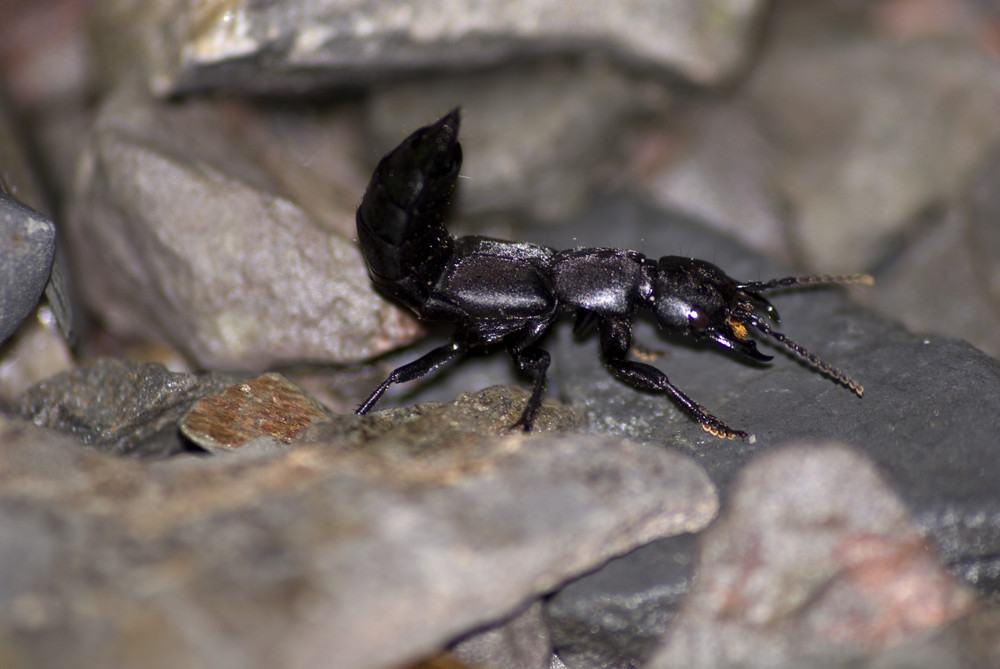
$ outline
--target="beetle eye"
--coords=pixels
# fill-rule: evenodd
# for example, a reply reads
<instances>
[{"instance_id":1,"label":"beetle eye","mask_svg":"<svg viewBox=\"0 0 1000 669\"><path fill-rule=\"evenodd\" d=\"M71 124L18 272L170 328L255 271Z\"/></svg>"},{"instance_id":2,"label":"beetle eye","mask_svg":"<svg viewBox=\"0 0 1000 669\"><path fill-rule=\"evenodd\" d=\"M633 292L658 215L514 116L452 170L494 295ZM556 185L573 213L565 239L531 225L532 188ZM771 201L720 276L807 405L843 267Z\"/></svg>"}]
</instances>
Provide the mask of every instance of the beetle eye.
<instances>
[{"instance_id":1,"label":"beetle eye","mask_svg":"<svg viewBox=\"0 0 1000 669\"><path fill-rule=\"evenodd\" d=\"M691 328L697 331L704 331L710 324L709 315L698 307L691 307L688 313L689 324Z\"/></svg>"}]
</instances>

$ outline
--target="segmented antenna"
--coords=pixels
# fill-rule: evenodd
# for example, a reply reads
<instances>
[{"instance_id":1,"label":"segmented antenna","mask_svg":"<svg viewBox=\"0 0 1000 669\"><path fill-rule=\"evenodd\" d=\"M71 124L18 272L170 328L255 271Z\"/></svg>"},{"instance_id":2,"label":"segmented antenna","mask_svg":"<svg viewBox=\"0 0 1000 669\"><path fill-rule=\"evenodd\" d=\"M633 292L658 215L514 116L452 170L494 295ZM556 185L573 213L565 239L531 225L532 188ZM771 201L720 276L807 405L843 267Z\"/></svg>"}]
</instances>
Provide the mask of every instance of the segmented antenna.
<instances>
[{"instance_id":1,"label":"segmented antenna","mask_svg":"<svg viewBox=\"0 0 1000 669\"><path fill-rule=\"evenodd\" d=\"M783 334L770 328L764 320L758 317L753 317L752 324L761 332L779 342L796 356L805 361L816 369L824 373L845 386L859 397L863 396L864 388L845 373L823 361L817 356Z\"/></svg>"},{"instance_id":2,"label":"segmented antenna","mask_svg":"<svg viewBox=\"0 0 1000 669\"><path fill-rule=\"evenodd\" d=\"M781 287L838 284L858 284L870 286L874 283L873 276L866 274L850 274L848 275L819 275L779 278L764 282L749 282L738 284L737 289L761 292Z\"/></svg>"}]
</instances>

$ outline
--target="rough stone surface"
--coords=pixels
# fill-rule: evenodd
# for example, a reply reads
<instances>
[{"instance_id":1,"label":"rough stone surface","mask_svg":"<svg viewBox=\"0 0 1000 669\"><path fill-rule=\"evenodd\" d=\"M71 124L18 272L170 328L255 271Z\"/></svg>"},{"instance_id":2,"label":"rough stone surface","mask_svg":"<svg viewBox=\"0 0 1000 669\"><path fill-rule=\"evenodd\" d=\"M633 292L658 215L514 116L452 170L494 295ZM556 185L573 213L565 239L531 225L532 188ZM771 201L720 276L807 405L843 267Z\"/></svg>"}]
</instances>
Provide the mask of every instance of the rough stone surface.
<instances>
[{"instance_id":1,"label":"rough stone surface","mask_svg":"<svg viewBox=\"0 0 1000 669\"><path fill-rule=\"evenodd\" d=\"M280 442L289 443L309 425L329 418L329 413L303 391L280 374L268 373L227 388L223 393L201 398L182 418L179 426L182 433L193 442L209 451L227 451L239 448L248 442L264 437L271 437Z\"/></svg>"},{"instance_id":2,"label":"rough stone surface","mask_svg":"<svg viewBox=\"0 0 1000 669\"><path fill-rule=\"evenodd\" d=\"M945 565L987 597L1000 591L1000 566L995 558L1000 550L1000 514L994 481L1000 480L995 448L1000 402L1000 364L962 341L911 334L851 303L837 289L776 294L773 301L783 318L781 331L861 381L866 389L863 399L772 349L776 359L767 366L749 365L718 351L675 345L640 320L636 335L644 347L666 351L654 363L685 391L729 423L752 433L748 441L723 441L709 435L666 398L637 392L613 379L600 362L596 338L574 339L570 323L562 323L543 345L553 353L548 393L578 411L583 429L669 444L701 461L725 495L735 475L747 462L778 444L795 439L834 439L853 444L874 460L905 501L921 527L939 547ZM760 259L691 221L627 198L610 199L566 230L533 229L517 237L564 248L582 244L636 248L654 257L679 252L712 260L737 278L762 279L789 274L788 270ZM444 372L425 387L406 396L407 402L429 397L444 399L494 382L519 382L503 353L472 359ZM577 617L598 625L614 617L618 603L635 596L635 587L599 581L593 585L573 584L586 592L594 607ZM588 651L608 663L639 656L628 632L619 635L599 634ZM675 583L653 577L648 584L650 602ZM629 627L635 638L655 636L639 622ZM631 555L621 558L622 570L641 570Z\"/></svg>"},{"instance_id":3,"label":"rough stone surface","mask_svg":"<svg viewBox=\"0 0 1000 669\"><path fill-rule=\"evenodd\" d=\"M44 292L50 311L64 339L71 340L73 335L73 303L70 273L64 253L56 242L57 235L50 202L43 190L43 176L37 168L37 157L30 155L27 148L33 139L25 133L13 101L0 95L0 208L0 230L6 231L0 244L0 272L9 271L12 266L17 266L17 275L4 275L0 285L0 343L12 334L3 332L22 309L33 309L38 296L31 300L36 288L29 282L42 280L35 274L43 273L47 281ZM10 39L12 33L19 33L18 37L26 37L30 30L10 29L4 35L4 48L29 50L34 57L43 51L51 53L49 49L29 39ZM32 231L26 242L12 244L8 235L11 225L28 225ZM32 302L31 306L20 306L3 302L23 291L23 302ZM1 16L0 23L6 27L14 22L11 17ZM17 73L3 79L17 87ZM21 59L25 54L19 53L18 64L23 66L30 58ZM46 262L50 265L50 270L43 270ZM29 209L25 210L17 205L23 205Z\"/></svg>"},{"instance_id":4,"label":"rough stone surface","mask_svg":"<svg viewBox=\"0 0 1000 669\"><path fill-rule=\"evenodd\" d=\"M501 436L508 433L522 414L529 393L522 388L507 386L492 386L479 391L461 394L451 402L427 402L395 409L376 411L366 416L340 415L311 425L301 431L296 440L303 443L319 441L344 441L355 445L374 440L404 444L408 452L422 451L429 456L440 449L442 443L463 443L482 434ZM540 410L533 425L533 432L573 432L578 425L578 418L573 411L563 406L546 403Z\"/></svg>"},{"instance_id":5,"label":"rough stone surface","mask_svg":"<svg viewBox=\"0 0 1000 669\"><path fill-rule=\"evenodd\" d=\"M489 74L466 75L397 85L379 90L370 100L367 113L376 150L373 156L381 156L399 144L406 132L425 125L455 106L462 106L463 176L451 222L473 224L484 216L503 214L540 221L564 223L568 217L589 206L596 190L619 177L623 127L650 113L657 101L668 95L652 84L643 86L618 69L602 62L524 65Z\"/></svg>"},{"instance_id":6,"label":"rough stone surface","mask_svg":"<svg viewBox=\"0 0 1000 669\"><path fill-rule=\"evenodd\" d=\"M546 600L544 612L551 631L553 645L560 658L572 667L586 668L595 667L626 669L643 665L660 645L691 586L694 575L695 535L685 534L650 543L621 558L614 559L593 573L569 584Z\"/></svg>"},{"instance_id":7,"label":"rough stone surface","mask_svg":"<svg viewBox=\"0 0 1000 669\"><path fill-rule=\"evenodd\" d=\"M898 499L863 456L837 445L811 443L770 452L740 472L724 516L704 536L698 567L699 576L662 649L650 663L651 669L692 668L821 666L836 661L838 666L849 666L849 661L922 640L929 633L942 629L972 609L973 593L946 574Z\"/></svg>"},{"instance_id":8,"label":"rough stone surface","mask_svg":"<svg viewBox=\"0 0 1000 669\"><path fill-rule=\"evenodd\" d=\"M775 14L771 38L748 82L744 93L775 145L774 186L795 214L793 240L807 266L824 271L840 271L843 258L852 258L858 268L871 267L896 245L899 237L924 211L957 194L974 170L1000 142L1000 128L995 113L1000 103L995 56L971 39L951 36L935 39L886 39L875 32L868 2L852 7L835 3L784 3L782 11Z\"/></svg>"},{"instance_id":9,"label":"rough stone surface","mask_svg":"<svg viewBox=\"0 0 1000 669\"><path fill-rule=\"evenodd\" d=\"M866 390L862 399L774 348L775 360L764 366L746 364L719 351L671 345L646 326L637 329L637 339L648 348L666 349L667 355L655 361L679 387L731 425L751 433L749 440L727 442L708 435L666 398L637 392L612 379L600 363L596 339L575 340L566 326L553 349L551 393L579 411L587 429L668 443L696 457L724 491L742 464L776 444L800 438L834 439L855 445L878 463L927 532L942 544L946 561L985 592L1000 591L1000 566L994 558L1000 548L1000 525L988 519L1000 517L994 482L1000 479L1000 462L994 456L1000 413L989 408L1000 407L1000 363L958 340L911 334L851 303L836 289L777 294L772 300L782 316L781 331L860 381ZM642 250L654 256L682 249L690 255L712 260L733 276L754 279L786 275L789 271L754 258L746 251L686 221L634 202L612 199L573 226L575 239ZM539 238L560 245L553 231L539 231Z\"/></svg>"},{"instance_id":10,"label":"rough stone surface","mask_svg":"<svg viewBox=\"0 0 1000 669\"><path fill-rule=\"evenodd\" d=\"M119 43L98 40L105 77L122 78L121 70L136 70L159 95L209 88L273 93L325 88L333 84L378 83L427 70L458 70L510 61L527 53L605 51L642 66L678 73L701 83L716 83L732 75L745 59L763 3L753 0L685 0L665 5L654 0L636 0L626 3L531 0L449 3L421 0L403 6L382 2L213 2L190 7L174 0L138 4L133 0L106 0L96 4L95 29L121 35L123 43L132 44L134 62L123 62Z\"/></svg>"},{"instance_id":11,"label":"rough stone surface","mask_svg":"<svg viewBox=\"0 0 1000 669\"><path fill-rule=\"evenodd\" d=\"M475 633L462 639L449 649L452 655L469 666L478 669L549 669L552 658L552 642L542 614L541 602L536 602L509 620L499 625Z\"/></svg>"},{"instance_id":12,"label":"rough stone surface","mask_svg":"<svg viewBox=\"0 0 1000 669\"><path fill-rule=\"evenodd\" d=\"M76 215L70 228L83 293L95 312L117 333L169 342L205 368L255 369L301 361L348 362L375 355L414 337L414 321L395 307L376 297L353 239L354 214L363 181L334 208L341 222L330 228L278 193L276 184L257 162L271 154L261 146L253 159L246 145L255 135L241 121L241 109L159 105L134 95L123 95L105 104L84 159Z\"/></svg>"},{"instance_id":13,"label":"rough stone surface","mask_svg":"<svg viewBox=\"0 0 1000 669\"><path fill-rule=\"evenodd\" d=\"M49 219L6 194L0 186L0 343L8 339L20 325L25 318L35 310L39 299L49 280L55 251L55 226Z\"/></svg>"},{"instance_id":14,"label":"rough stone surface","mask_svg":"<svg viewBox=\"0 0 1000 669\"><path fill-rule=\"evenodd\" d=\"M0 399L12 403L29 388L52 375L75 368L74 362L65 338L61 336L54 319L45 307L38 311L38 318L29 318L5 344L3 348L3 355L0 359Z\"/></svg>"},{"instance_id":15,"label":"rough stone surface","mask_svg":"<svg viewBox=\"0 0 1000 669\"><path fill-rule=\"evenodd\" d=\"M4 666L13 669L70 666L86 669L111 666L240 668L336 666L340 669L385 668L426 657L470 630L500 619L564 580L638 544L673 533L698 530L714 517L717 503L713 486L691 459L651 446L604 437L546 435L472 438L463 446L438 439L435 450L410 452L397 440L364 443L326 442L253 457L181 458L149 465L101 454L59 435L18 420L0 419L0 549L3 553L0 628ZM377 416L350 420L379 421Z\"/></svg>"},{"instance_id":16,"label":"rough stone surface","mask_svg":"<svg viewBox=\"0 0 1000 669\"><path fill-rule=\"evenodd\" d=\"M90 366L60 373L30 388L19 398L18 409L20 415L38 425L69 434L80 441L107 453L143 458L159 458L183 452L186 448L178 429L178 422L197 400L207 395L220 392L241 378L231 374L194 375L170 372L160 364L104 359Z\"/></svg>"},{"instance_id":17,"label":"rough stone surface","mask_svg":"<svg viewBox=\"0 0 1000 669\"><path fill-rule=\"evenodd\" d=\"M1000 325L1000 233L996 224L1000 217L1000 193L995 185L1000 182L1000 152L990 157L970 181L968 188L952 205L930 217L928 229L889 261L880 278L880 289L870 296L869 302L882 312L897 318L909 328L945 336L961 336L994 357L1000 356L1000 339L996 336Z\"/></svg>"}]
</instances>

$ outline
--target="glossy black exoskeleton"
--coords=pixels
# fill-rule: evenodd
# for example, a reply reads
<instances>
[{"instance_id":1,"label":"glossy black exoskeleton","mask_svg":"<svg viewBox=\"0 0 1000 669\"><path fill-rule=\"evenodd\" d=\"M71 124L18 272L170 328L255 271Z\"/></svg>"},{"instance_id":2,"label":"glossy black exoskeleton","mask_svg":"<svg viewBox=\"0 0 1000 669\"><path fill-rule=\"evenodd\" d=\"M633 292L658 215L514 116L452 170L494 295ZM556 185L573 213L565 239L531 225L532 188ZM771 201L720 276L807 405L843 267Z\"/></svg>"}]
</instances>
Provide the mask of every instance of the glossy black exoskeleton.
<instances>
[{"instance_id":1,"label":"glossy black exoskeleton","mask_svg":"<svg viewBox=\"0 0 1000 669\"><path fill-rule=\"evenodd\" d=\"M669 395L710 433L724 438L746 437L746 433L729 427L671 383L663 372L648 363L626 358L632 346L632 321L638 309L652 311L662 331L693 340L705 340L758 361L770 360L747 334L751 328L777 341L795 355L861 396L862 386L769 326L778 314L761 293L772 288L808 284L871 283L865 275L786 278L762 282L737 282L707 261L674 256L654 260L637 252L613 248L579 248L563 251L529 243L505 241L476 236L452 237L443 225L463 158L458 140L459 114L457 108L434 124L415 131L378 164L357 213L358 238L374 285L379 291L409 307L421 320L456 324L452 341L393 371L356 410L359 415L368 412L391 384L411 381L433 371L473 349L503 344L518 369L535 377L531 395L516 426L528 431L541 404L550 356L535 344L561 314L576 313L578 334L598 327L604 361L613 376L635 388Z\"/></svg>"}]
</instances>

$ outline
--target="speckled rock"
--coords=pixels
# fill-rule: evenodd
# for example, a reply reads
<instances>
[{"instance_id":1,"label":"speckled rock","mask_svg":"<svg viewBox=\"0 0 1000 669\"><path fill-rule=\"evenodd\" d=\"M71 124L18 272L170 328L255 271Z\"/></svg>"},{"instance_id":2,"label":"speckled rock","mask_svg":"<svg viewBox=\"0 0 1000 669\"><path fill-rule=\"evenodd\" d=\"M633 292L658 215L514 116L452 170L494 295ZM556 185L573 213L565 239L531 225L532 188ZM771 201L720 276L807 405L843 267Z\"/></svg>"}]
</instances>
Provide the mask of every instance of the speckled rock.
<instances>
[{"instance_id":1,"label":"speckled rock","mask_svg":"<svg viewBox=\"0 0 1000 669\"><path fill-rule=\"evenodd\" d=\"M478 669L550 669L553 656L551 639L541 612L541 603L536 601L514 617L486 630L478 631L462 639L450 648L451 655L469 666Z\"/></svg>"},{"instance_id":2,"label":"speckled rock","mask_svg":"<svg viewBox=\"0 0 1000 669\"><path fill-rule=\"evenodd\" d=\"M96 314L117 334L168 342L204 368L257 370L291 362L350 362L374 355L412 339L417 330L413 320L396 307L376 298L353 238L354 214L364 182L362 176L343 177L351 187L325 187L339 197L318 206L327 218L314 217L284 195L277 178L290 178L280 165L296 161L279 151L277 138L247 120L249 109L198 104L175 106L155 103L135 94L122 94L105 103L83 160L75 216L69 229L83 294ZM323 135L323 123L312 124L316 144L334 152L333 137ZM295 201L308 202L299 192Z\"/></svg>"},{"instance_id":3,"label":"speckled rock","mask_svg":"<svg viewBox=\"0 0 1000 669\"><path fill-rule=\"evenodd\" d=\"M529 53L561 53L594 49L618 55L622 60L682 75L702 83L716 83L733 74L745 60L764 3L754 0L685 0L664 5L653 0L638 0L625 4L555 0L443 4L425 0L400 5L375 1L347 4L332 2L231 2L189 7L174 0L144 3L139 13L134 0L105 0L96 4L94 29L121 35L119 40L97 40L105 78L118 79L137 73L159 95L207 89L263 93L315 90L335 84L379 84L427 70L457 70L506 62Z\"/></svg>"},{"instance_id":4,"label":"speckled rock","mask_svg":"<svg viewBox=\"0 0 1000 669\"><path fill-rule=\"evenodd\" d=\"M999 145L1000 129L995 112L1000 104L1000 88L996 84L996 61L991 51L966 36L944 34L932 39L893 39L877 33L876 5L865 3L854 5L788 3L776 14L769 43L746 85L746 99L773 141L775 162L771 182L794 214L792 238L807 266L824 271L840 271L844 257L869 268L894 252L904 234L933 208L956 195L975 169Z\"/></svg>"},{"instance_id":5,"label":"speckled rock","mask_svg":"<svg viewBox=\"0 0 1000 669\"><path fill-rule=\"evenodd\" d=\"M38 425L66 433L83 443L108 453L143 458L159 458L183 452L186 448L178 428L178 422L199 398L220 392L243 377L221 373L198 375L171 372L159 364L113 359L103 359L92 365L60 373L28 389L18 400L18 410L21 416Z\"/></svg>"},{"instance_id":6,"label":"speckled rock","mask_svg":"<svg viewBox=\"0 0 1000 669\"><path fill-rule=\"evenodd\" d=\"M565 223L566 218L589 206L596 191L620 178L624 127L664 105L669 93L653 84L641 82L603 61L594 62L512 66L495 72L416 81L378 89L369 99L367 117L377 155L382 155L397 146L407 131L423 126L459 104L462 110L463 175L451 221L460 226L505 214L537 221Z\"/></svg>"},{"instance_id":7,"label":"speckled rock","mask_svg":"<svg viewBox=\"0 0 1000 669\"><path fill-rule=\"evenodd\" d=\"M698 567L699 577L668 634L664 647L650 663L651 669L749 667L850 666L852 661L923 640L929 633L943 629L973 609L973 593L946 574L902 503L877 475L874 465L856 453L837 445L812 443L773 451L740 472L724 515L705 535Z\"/></svg>"},{"instance_id":8,"label":"speckled rock","mask_svg":"<svg viewBox=\"0 0 1000 669\"><path fill-rule=\"evenodd\" d=\"M7 340L26 317L34 311L49 280L55 252L55 226L49 219L6 194L0 189L0 342Z\"/></svg>"},{"instance_id":9,"label":"speckled rock","mask_svg":"<svg viewBox=\"0 0 1000 669\"><path fill-rule=\"evenodd\" d=\"M718 507L712 484L691 460L660 448L604 437L546 435L467 438L464 444L438 440L434 450L411 450L397 438L354 445L331 441L250 456L183 458L148 464L81 449L77 442L22 421L0 418L0 613L0 638L5 668L142 666L229 669L335 666L339 669L384 669L424 658L470 631L503 619L566 579L648 540L706 526ZM379 421L376 416L348 420Z\"/></svg>"},{"instance_id":10,"label":"speckled rock","mask_svg":"<svg viewBox=\"0 0 1000 669\"><path fill-rule=\"evenodd\" d=\"M909 508L922 530L938 544L944 565L988 597L1000 591L1000 567L997 562L1000 508L994 481L1000 480L1000 465L994 456L1000 409L1000 364L965 342L912 334L850 302L840 290L790 292L773 296L783 318L780 330L861 381L867 390L861 399L814 371L779 354L769 365L748 365L721 352L680 345L665 339L640 319L636 337L647 348L665 350L654 362L680 387L725 420L752 433L747 441L724 441L707 434L665 397L637 392L613 379L601 363L596 338L574 339L570 322L561 323L544 345L553 353L548 394L565 402L580 415L581 429L659 442L687 453L703 464L725 496L739 468L776 445L795 439L833 439L853 444L875 461ZM696 222L628 198L610 198L567 230L531 229L517 237L562 248L588 243L636 249L655 257L682 249L692 256L711 259L734 276L755 279L789 274L789 270L765 261L711 232ZM630 581L598 576L593 584L573 584L585 596L572 599L577 629L607 626L607 631L556 640L604 662L641 658L643 642L658 634L638 610L632 618L615 614L627 602L641 601L650 610L668 610L684 597L685 582L650 574L645 588ZM444 399L494 381L517 382L508 359L500 354L472 359L445 372L405 400ZM649 547L649 561L685 559L667 543ZM620 558L619 572L647 573L636 553Z\"/></svg>"}]
</instances>

